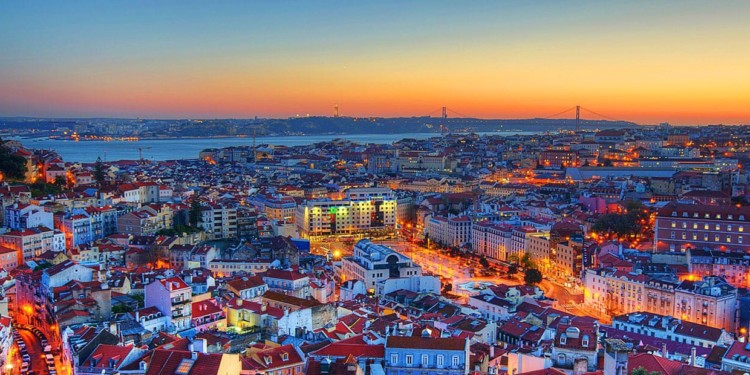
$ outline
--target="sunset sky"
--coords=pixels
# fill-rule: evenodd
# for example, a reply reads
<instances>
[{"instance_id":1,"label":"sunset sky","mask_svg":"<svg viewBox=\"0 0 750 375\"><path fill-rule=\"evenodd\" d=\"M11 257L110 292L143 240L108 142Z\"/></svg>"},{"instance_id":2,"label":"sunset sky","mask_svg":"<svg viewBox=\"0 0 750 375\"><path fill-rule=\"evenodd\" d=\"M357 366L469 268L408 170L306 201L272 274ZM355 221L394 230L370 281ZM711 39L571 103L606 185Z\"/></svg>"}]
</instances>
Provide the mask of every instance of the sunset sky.
<instances>
[{"instance_id":1,"label":"sunset sky","mask_svg":"<svg viewBox=\"0 0 750 375\"><path fill-rule=\"evenodd\" d=\"M99 1L12 1L0 3L0 116L195 118L285 117L297 115L331 115L336 102L344 116L420 116L445 106L467 115L486 118L545 117L577 104L613 118L646 123L669 122L675 124L750 123L750 1L372 1L276 1L195 1L121 2Z\"/></svg>"}]
</instances>

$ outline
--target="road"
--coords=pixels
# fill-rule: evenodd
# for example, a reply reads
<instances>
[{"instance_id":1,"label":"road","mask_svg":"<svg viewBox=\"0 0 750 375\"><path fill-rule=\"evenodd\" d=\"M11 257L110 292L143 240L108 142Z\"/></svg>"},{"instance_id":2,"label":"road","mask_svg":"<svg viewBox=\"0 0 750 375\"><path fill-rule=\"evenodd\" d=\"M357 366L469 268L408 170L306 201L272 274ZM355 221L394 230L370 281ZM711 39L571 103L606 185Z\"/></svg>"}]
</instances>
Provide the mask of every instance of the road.
<instances>
[{"instance_id":1,"label":"road","mask_svg":"<svg viewBox=\"0 0 750 375\"><path fill-rule=\"evenodd\" d=\"M30 370L34 370L36 374L48 374L49 372L47 368L46 362L43 350L40 340L30 331L23 329L18 329L19 334L26 345L27 350L31 359L30 364ZM22 363L19 356L18 358L18 362L13 364L15 369L20 369Z\"/></svg>"}]
</instances>

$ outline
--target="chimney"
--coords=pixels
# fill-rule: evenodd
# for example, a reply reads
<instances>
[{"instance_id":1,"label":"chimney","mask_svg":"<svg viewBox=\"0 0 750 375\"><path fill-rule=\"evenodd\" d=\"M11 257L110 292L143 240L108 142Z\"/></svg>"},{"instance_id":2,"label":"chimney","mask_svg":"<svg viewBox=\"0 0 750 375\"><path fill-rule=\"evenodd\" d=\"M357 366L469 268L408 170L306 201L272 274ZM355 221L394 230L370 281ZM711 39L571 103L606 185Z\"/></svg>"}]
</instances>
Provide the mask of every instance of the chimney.
<instances>
[{"instance_id":1,"label":"chimney","mask_svg":"<svg viewBox=\"0 0 750 375\"><path fill-rule=\"evenodd\" d=\"M489 357L490 361L492 359L495 357L495 346L496 345L492 344L490 346L490 354L489 352L490 358Z\"/></svg>"},{"instance_id":2,"label":"chimney","mask_svg":"<svg viewBox=\"0 0 750 375\"><path fill-rule=\"evenodd\" d=\"M662 346L662 357L664 358L668 358L668 354L667 347L666 343L663 343Z\"/></svg>"},{"instance_id":3,"label":"chimney","mask_svg":"<svg viewBox=\"0 0 750 375\"><path fill-rule=\"evenodd\" d=\"M691 349L690 365L694 367L696 367L696 348L694 345Z\"/></svg>"},{"instance_id":4,"label":"chimney","mask_svg":"<svg viewBox=\"0 0 750 375\"><path fill-rule=\"evenodd\" d=\"M138 323L140 320L140 315L138 310L136 310L135 313L135 318Z\"/></svg>"}]
</instances>

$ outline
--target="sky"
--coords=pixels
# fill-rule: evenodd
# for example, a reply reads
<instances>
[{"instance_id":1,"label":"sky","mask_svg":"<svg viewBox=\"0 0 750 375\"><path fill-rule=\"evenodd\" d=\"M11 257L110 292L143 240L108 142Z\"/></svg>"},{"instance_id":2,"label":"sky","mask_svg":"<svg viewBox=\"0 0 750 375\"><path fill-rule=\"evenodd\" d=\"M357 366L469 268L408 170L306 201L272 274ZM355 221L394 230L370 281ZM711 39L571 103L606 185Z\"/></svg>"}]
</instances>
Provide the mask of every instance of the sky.
<instances>
[{"instance_id":1,"label":"sky","mask_svg":"<svg viewBox=\"0 0 750 375\"><path fill-rule=\"evenodd\" d=\"M480 118L520 118L547 117L577 104L611 118L650 124L748 124L750 115L750 1L452 1L71 1L39 1L0 2L0 116L188 118L233 118L332 115L335 103L345 116L423 116L445 106L458 113Z\"/></svg>"}]
</instances>

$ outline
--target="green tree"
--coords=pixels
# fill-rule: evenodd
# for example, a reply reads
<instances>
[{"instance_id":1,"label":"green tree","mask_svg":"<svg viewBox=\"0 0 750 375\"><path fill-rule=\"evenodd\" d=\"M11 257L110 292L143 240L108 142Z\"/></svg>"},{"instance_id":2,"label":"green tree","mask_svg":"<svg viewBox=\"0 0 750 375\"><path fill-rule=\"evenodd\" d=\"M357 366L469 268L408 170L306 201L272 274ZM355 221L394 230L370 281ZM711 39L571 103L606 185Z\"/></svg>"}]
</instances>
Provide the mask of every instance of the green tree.
<instances>
[{"instance_id":1,"label":"green tree","mask_svg":"<svg viewBox=\"0 0 750 375\"><path fill-rule=\"evenodd\" d=\"M130 305L119 304L112 307L112 311L114 314L125 313L133 311L132 307L128 306Z\"/></svg>"},{"instance_id":2,"label":"green tree","mask_svg":"<svg viewBox=\"0 0 750 375\"><path fill-rule=\"evenodd\" d=\"M487 268L490 266L489 261L485 258L487 257L482 256L481 258L480 256L479 262L482 267Z\"/></svg>"},{"instance_id":3,"label":"green tree","mask_svg":"<svg viewBox=\"0 0 750 375\"><path fill-rule=\"evenodd\" d=\"M532 285L537 284L541 282L543 278L542 273L537 269L533 268L529 268L525 270L524 278L524 282L529 285Z\"/></svg>"},{"instance_id":4,"label":"green tree","mask_svg":"<svg viewBox=\"0 0 750 375\"><path fill-rule=\"evenodd\" d=\"M511 276L516 274L518 272L518 268L516 264L511 264L507 272L507 274Z\"/></svg>"},{"instance_id":5,"label":"green tree","mask_svg":"<svg viewBox=\"0 0 750 375\"><path fill-rule=\"evenodd\" d=\"M2 173L3 177L10 180L24 180L27 170L26 163L26 159L16 155L12 155L9 148L5 147L4 142L1 138L0 141L0 173Z\"/></svg>"},{"instance_id":6,"label":"green tree","mask_svg":"<svg viewBox=\"0 0 750 375\"><path fill-rule=\"evenodd\" d=\"M57 175L59 176L56 176L53 184L60 187L61 188L65 187L67 185L67 181L65 177L66 176Z\"/></svg>"},{"instance_id":7,"label":"green tree","mask_svg":"<svg viewBox=\"0 0 750 375\"><path fill-rule=\"evenodd\" d=\"M593 231L606 236L626 237L631 235L635 235L642 232L647 224L649 217L649 213L640 202L631 200L624 204L625 213L617 213L605 214L598 218L592 227Z\"/></svg>"},{"instance_id":8,"label":"green tree","mask_svg":"<svg viewBox=\"0 0 750 375\"><path fill-rule=\"evenodd\" d=\"M189 220L190 226L197 228L200 219L201 213L201 206L196 196L191 202L189 213Z\"/></svg>"},{"instance_id":9,"label":"green tree","mask_svg":"<svg viewBox=\"0 0 750 375\"><path fill-rule=\"evenodd\" d=\"M530 254L528 253L524 253L519 260L520 265L521 265L525 268L523 269L531 268L535 268L535 266Z\"/></svg>"},{"instance_id":10,"label":"green tree","mask_svg":"<svg viewBox=\"0 0 750 375\"><path fill-rule=\"evenodd\" d=\"M631 373L631 375L662 375L662 373L658 371L656 371L648 372L644 367L640 366L638 368L634 369Z\"/></svg>"},{"instance_id":11,"label":"green tree","mask_svg":"<svg viewBox=\"0 0 750 375\"><path fill-rule=\"evenodd\" d=\"M101 183L105 180L105 176L104 167L100 157L97 157L97 158L94 169L94 177L98 184L103 184Z\"/></svg>"}]
</instances>

